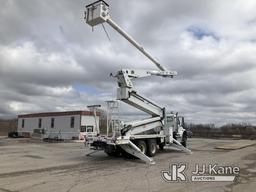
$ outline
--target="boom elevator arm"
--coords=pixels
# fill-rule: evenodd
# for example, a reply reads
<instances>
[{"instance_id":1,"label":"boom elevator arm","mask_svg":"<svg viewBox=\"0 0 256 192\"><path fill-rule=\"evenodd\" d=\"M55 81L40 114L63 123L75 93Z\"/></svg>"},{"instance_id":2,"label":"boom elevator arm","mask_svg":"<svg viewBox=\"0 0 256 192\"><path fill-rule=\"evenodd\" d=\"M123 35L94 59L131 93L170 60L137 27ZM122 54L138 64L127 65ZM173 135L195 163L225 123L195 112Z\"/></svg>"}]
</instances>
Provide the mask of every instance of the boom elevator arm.
<instances>
[{"instance_id":1,"label":"boom elevator arm","mask_svg":"<svg viewBox=\"0 0 256 192\"><path fill-rule=\"evenodd\" d=\"M85 18L88 25L92 26L92 27L103 23L106 22L120 34L126 39L143 54L151 61L153 62L160 71L164 71L165 73L164 77L172 77L178 74L177 73L176 71L170 71L165 69L167 68L164 67L154 58L136 41L117 24L111 19L109 12L109 6L105 1L101 0L100 0L86 6Z\"/></svg>"},{"instance_id":2,"label":"boom elevator arm","mask_svg":"<svg viewBox=\"0 0 256 192\"><path fill-rule=\"evenodd\" d=\"M119 71L115 76L118 81L117 99L122 101L138 109L151 115L151 118L143 120L130 122L126 124L122 130L122 135L127 135L139 134L146 131L159 127L163 125L162 121L165 115L165 109L153 102L140 95L134 90L133 86L132 79L150 76L153 75L165 77L172 77L178 74L176 71L168 71L155 59L137 42L119 26L111 19L109 12L109 5L102 0L98 1L86 6L86 10L85 15L86 23L93 27L100 24L107 23L127 40L136 48L142 53L151 61L155 64L158 69L153 71L147 70L137 70L123 69Z\"/></svg>"}]
</instances>

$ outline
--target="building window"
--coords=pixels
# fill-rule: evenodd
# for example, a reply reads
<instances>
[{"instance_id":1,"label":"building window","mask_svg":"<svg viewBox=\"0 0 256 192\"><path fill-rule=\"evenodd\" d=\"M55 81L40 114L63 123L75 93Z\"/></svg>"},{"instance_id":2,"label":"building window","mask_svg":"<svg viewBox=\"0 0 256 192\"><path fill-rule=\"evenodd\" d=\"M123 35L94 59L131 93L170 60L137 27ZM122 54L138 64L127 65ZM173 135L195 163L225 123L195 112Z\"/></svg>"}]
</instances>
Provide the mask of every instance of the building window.
<instances>
[{"instance_id":1,"label":"building window","mask_svg":"<svg viewBox=\"0 0 256 192\"><path fill-rule=\"evenodd\" d=\"M43 119L39 118L38 123L38 128L41 128L42 126L42 120Z\"/></svg>"},{"instance_id":2,"label":"building window","mask_svg":"<svg viewBox=\"0 0 256 192\"><path fill-rule=\"evenodd\" d=\"M24 118L23 120L22 118L22 128L24 128L25 122Z\"/></svg>"},{"instance_id":3,"label":"building window","mask_svg":"<svg viewBox=\"0 0 256 192\"><path fill-rule=\"evenodd\" d=\"M86 126L86 132L93 132L93 126Z\"/></svg>"},{"instance_id":4,"label":"building window","mask_svg":"<svg viewBox=\"0 0 256 192\"><path fill-rule=\"evenodd\" d=\"M71 117L70 123L70 127L73 128L74 128L75 118L73 117Z\"/></svg>"},{"instance_id":5,"label":"building window","mask_svg":"<svg viewBox=\"0 0 256 192\"><path fill-rule=\"evenodd\" d=\"M80 128L80 132L86 132L86 126L81 126Z\"/></svg>"},{"instance_id":6,"label":"building window","mask_svg":"<svg viewBox=\"0 0 256 192\"><path fill-rule=\"evenodd\" d=\"M89 125L91 126L81 126L80 128L80 132L93 132L93 126Z\"/></svg>"},{"instance_id":7,"label":"building window","mask_svg":"<svg viewBox=\"0 0 256 192\"><path fill-rule=\"evenodd\" d=\"M53 118L51 118L51 128L54 128L55 119Z\"/></svg>"}]
</instances>

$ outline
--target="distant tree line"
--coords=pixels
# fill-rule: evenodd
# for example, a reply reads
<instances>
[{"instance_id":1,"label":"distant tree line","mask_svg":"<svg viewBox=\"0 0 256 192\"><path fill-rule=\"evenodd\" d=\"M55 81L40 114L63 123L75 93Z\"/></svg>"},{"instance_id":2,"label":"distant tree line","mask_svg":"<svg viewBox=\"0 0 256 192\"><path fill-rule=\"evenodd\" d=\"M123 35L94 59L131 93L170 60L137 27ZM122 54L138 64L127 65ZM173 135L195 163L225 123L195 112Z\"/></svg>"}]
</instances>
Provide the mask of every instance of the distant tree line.
<instances>
[{"instance_id":1,"label":"distant tree line","mask_svg":"<svg viewBox=\"0 0 256 192\"><path fill-rule=\"evenodd\" d=\"M233 124L226 124L220 127L215 127L215 125L213 124L186 124L186 129L192 131L194 137L211 137L216 138L220 137L225 138L233 138L252 139L256 139L256 126L253 126L247 123L239 123Z\"/></svg>"}]
</instances>

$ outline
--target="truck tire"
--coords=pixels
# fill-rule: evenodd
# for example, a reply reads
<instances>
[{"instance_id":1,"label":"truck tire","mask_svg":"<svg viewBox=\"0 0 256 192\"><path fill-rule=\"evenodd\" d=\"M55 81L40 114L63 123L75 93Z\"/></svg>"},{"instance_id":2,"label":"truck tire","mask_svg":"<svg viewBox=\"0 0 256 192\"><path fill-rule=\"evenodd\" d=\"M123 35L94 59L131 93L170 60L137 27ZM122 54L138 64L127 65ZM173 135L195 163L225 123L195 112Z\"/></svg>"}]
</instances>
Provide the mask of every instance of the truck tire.
<instances>
[{"instance_id":1,"label":"truck tire","mask_svg":"<svg viewBox=\"0 0 256 192\"><path fill-rule=\"evenodd\" d=\"M140 149L143 154L146 154L147 152L147 146L145 142L146 141L140 140L136 140L135 143L136 146Z\"/></svg>"},{"instance_id":2,"label":"truck tire","mask_svg":"<svg viewBox=\"0 0 256 192\"><path fill-rule=\"evenodd\" d=\"M147 155L150 157L156 156L155 155L157 151L157 147L156 140L154 139L148 139L147 142Z\"/></svg>"},{"instance_id":3,"label":"truck tire","mask_svg":"<svg viewBox=\"0 0 256 192\"><path fill-rule=\"evenodd\" d=\"M115 146L109 145L108 144L105 148L104 152L109 156L116 157L120 156L120 150Z\"/></svg>"},{"instance_id":4,"label":"truck tire","mask_svg":"<svg viewBox=\"0 0 256 192\"><path fill-rule=\"evenodd\" d=\"M181 145L182 144L185 148L187 145L187 134L185 132L182 137Z\"/></svg>"}]
</instances>

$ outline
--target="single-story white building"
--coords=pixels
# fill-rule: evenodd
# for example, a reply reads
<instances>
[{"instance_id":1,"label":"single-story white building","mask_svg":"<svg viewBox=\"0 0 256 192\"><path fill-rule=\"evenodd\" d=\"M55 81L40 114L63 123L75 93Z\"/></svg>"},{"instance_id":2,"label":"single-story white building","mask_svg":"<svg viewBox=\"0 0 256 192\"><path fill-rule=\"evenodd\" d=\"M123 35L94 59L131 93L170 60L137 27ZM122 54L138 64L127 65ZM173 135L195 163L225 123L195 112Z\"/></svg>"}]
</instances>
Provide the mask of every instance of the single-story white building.
<instances>
[{"instance_id":1,"label":"single-story white building","mask_svg":"<svg viewBox=\"0 0 256 192\"><path fill-rule=\"evenodd\" d=\"M76 139L80 138L82 132L83 133L92 132L96 131L96 126L99 126L99 113L96 113L96 118L93 112L89 111L68 111L66 112L55 112L39 113L20 115L18 117L18 132L22 135L28 137L32 136L34 134L41 134L43 138L47 138L54 139L52 138L65 139Z\"/></svg>"}]
</instances>

